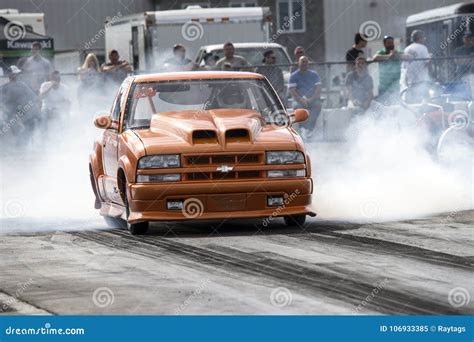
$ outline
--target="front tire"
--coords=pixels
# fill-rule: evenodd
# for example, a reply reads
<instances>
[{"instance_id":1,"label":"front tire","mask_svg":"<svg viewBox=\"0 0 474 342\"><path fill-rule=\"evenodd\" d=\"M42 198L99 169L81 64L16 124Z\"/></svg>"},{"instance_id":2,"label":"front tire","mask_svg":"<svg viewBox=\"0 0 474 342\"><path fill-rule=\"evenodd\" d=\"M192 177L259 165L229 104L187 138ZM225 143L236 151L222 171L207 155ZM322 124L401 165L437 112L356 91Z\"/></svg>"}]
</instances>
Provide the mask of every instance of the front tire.
<instances>
[{"instance_id":1,"label":"front tire","mask_svg":"<svg viewBox=\"0 0 474 342\"><path fill-rule=\"evenodd\" d=\"M285 216L284 219L286 225L290 227L296 227L298 226L302 228L306 220L306 215L304 214L300 214L302 215L295 215Z\"/></svg>"},{"instance_id":2,"label":"front tire","mask_svg":"<svg viewBox=\"0 0 474 342\"><path fill-rule=\"evenodd\" d=\"M147 233L149 226L149 222L145 221L146 222L130 223L128 222L129 214L130 216L130 211L129 207L128 200L126 200L126 217L127 219L126 224L127 228L131 235L142 235Z\"/></svg>"},{"instance_id":3,"label":"front tire","mask_svg":"<svg viewBox=\"0 0 474 342\"><path fill-rule=\"evenodd\" d=\"M131 235L142 235L147 233L149 226L149 222L138 222L140 223L136 223L130 224L132 223L127 223L127 226L129 231Z\"/></svg>"}]
</instances>

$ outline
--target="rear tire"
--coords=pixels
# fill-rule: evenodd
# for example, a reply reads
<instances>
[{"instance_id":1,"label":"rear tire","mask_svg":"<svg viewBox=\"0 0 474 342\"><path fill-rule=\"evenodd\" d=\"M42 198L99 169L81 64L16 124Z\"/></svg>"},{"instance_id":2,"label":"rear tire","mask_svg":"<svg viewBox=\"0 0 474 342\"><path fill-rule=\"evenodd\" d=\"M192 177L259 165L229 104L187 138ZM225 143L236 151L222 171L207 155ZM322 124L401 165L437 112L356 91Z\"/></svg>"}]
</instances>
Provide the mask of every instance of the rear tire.
<instances>
[{"instance_id":1,"label":"rear tire","mask_svg":"<svg viewBox=\"0 0 474 342\"><path fill-rule=\"evenodd\" d=\"M286 225L290 227L298 227L296 226L302 227L304 224L306 220L306 215L304 214L300 214L302 215L295 215L285 216L284 219Z\"/></svg>"}]
</instances>

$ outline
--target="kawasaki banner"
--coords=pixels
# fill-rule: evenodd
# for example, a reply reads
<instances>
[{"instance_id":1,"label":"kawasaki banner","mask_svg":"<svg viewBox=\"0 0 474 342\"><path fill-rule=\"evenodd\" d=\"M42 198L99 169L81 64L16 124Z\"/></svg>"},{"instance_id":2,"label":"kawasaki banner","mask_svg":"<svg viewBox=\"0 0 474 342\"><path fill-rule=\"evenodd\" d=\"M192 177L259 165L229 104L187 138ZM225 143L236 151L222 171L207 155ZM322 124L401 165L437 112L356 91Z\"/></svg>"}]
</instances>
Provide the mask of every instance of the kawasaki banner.
<instances>
[{"instance_id":1,"label":"kawasaki banner","mask_svg":"<svg viewBox=\"0 0 474 342\"><path fill-rule=\"evenodd\" d=\"M45 57L52 57L54 53L54 48L53 39L51 38L43 37L45 38L33 39L10 40L6 39L0 40L0 57L6 57L11 58L18 57L31 56L31 51L30 53L32 43L36 41L40 43L42 47L42 55Z\"/></svg>"}]
</instances>

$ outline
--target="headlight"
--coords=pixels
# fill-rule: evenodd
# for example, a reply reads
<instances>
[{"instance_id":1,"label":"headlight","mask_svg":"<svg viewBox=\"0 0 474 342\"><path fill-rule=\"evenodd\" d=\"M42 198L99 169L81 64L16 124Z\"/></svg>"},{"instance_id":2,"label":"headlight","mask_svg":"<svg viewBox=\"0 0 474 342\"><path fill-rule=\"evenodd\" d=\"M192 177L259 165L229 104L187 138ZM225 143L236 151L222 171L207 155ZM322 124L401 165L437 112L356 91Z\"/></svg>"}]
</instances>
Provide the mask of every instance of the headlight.
<instances>
[{"instance_id":1,"label":"headlight","mask_svg":"<svg viewBox=\"0 0 474 342\"><path fill-rule=\"evenodd\" d=\"M149 182L173 182L180 181L181 179L181 175L179 174L157 174L155 175L138 175L137 177L137 181L138 183Z\"/></svg>"},{"instance_id":2,"label":"headlight","mask_svg":"<svg viewBox=\"0 0 474 342\"><path fill-rule=\"evenodd\" d=\"M173 168L177 168L180 167L180 155L153 155L151 156L145 156L140 159L138 164L138 168L145 169Z\"/></svg>"},{"instance_id":3,"label":"headlight","mask_svg":"<svg viewBox=\"0 0 474 342\"><path fill-rule=\"evenodd\" d=\"M298 170L279 170L267 171L267 177L270 178L286 178L301 177L305 177L306 175L306 170L302 169Z\"/></svg>"},{"instance_id":4,"label":"headlight","mask_svg":"<svg viewBox=\"0 0 474 342\"><path fill-rule=\"evenodd\" d=\"M269 164L302 164L305 162L305 158L303 153L298 151L270 151L266 153L266 163Z\"/></svg>"}]
</instances>

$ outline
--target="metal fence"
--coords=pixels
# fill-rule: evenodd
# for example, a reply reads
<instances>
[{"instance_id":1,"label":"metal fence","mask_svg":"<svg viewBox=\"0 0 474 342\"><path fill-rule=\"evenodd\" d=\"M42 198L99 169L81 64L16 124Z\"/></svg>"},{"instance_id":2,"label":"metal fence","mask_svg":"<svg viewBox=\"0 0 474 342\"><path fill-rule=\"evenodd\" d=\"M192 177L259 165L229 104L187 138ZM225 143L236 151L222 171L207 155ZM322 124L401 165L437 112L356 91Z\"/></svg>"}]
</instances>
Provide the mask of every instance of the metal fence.
<instances>
[{"instance_id":1,"label":"metal fence","mask_svg":"<svg viewBox=\"0 0 474 342\"><path fill-rule=\"evenodd\" d=\"M348 73L348 65L352 63L342 62L310 62L310 68L316 71L320 75L322 82L322 96L324 108L339 108L345 105L346 101L344 93L345 83L345 79ZM438 82L442 84L453 84L459 81L459 76L456 76L456 66L454 57L449 57L445 58L432 58L429 69L432 82ZM374 87L375 95L378 95L378 89L380 72L380 67L384 62L368 61L368 71L374 82ZM78 73L65 73L60 75L64 83L70 85L76 90L78 81ZM297 64L276 65L289 77L290 71L297 68ZM160 70L145 71L139 70L133 73L140 74L156 72L160 72ZM0 76L0 85L5 84L9 78L5 76ZM255 66L240 68L244 70L254 71L259 65ZM425 59L414 59L410 62L424 61L428 61ZM463 59L468 58L473 62L473 72L474 70L474 62L472 57L463 57Z\"/></svg>"}]
</instances>

